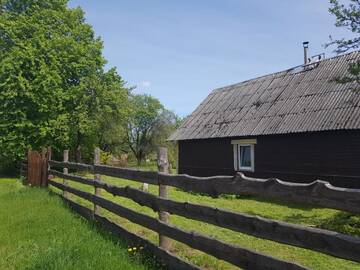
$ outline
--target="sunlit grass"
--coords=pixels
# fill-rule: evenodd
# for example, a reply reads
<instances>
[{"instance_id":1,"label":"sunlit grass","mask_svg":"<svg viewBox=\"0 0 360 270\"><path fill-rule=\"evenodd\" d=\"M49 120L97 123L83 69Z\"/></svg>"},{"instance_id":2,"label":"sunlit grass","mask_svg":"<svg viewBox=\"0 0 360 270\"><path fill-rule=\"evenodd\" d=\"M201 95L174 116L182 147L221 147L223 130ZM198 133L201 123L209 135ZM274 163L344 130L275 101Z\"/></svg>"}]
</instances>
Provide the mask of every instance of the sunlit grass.
<instances>
[{"instance_id":1,"label":"sunlit grass","mask_svg":"<svg viewBox=\"0 0 360 270\"><path fill-rule=\"evenodd\" d=\"M111 235L88 222L71 212L58 196L52 195L45 189L25 187L17 179L7 179L1 178L0 186L0 269L8 270L15 269L37 270L70 269L117 269L121 270L128 269L139 270L156 269L142 263L138 256L131 256L126 245L114 239Z\"/></svg>"}]
</instances>

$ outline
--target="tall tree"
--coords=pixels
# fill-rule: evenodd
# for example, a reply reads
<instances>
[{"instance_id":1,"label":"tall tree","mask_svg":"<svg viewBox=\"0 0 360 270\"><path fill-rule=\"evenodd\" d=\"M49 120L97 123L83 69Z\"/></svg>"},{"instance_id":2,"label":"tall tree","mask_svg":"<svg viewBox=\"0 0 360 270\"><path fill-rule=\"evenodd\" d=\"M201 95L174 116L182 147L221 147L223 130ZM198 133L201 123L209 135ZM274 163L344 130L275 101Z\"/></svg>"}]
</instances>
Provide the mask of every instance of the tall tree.
<instances>
[{"instance_id":1,"label":"tall tree","mask_svg":"<svg viewBox=\"0 0 360 270\"><path fill-rule=\"evenodd\" d=\"M338 27L343 27L347 29L353 33L355 37L346 39L345 38L333 40L328 46L333 45L337 46L336 53L343 53L352 50L356 50L360 48L360 0L348 0L346 5L341 3L337 0L330 0L331 7L329 8L330 13L336 16L336 21L335 25ZM358 62L351 63L348 70L349 72L347 76L339 78L339 82L345 83L350 82L357 82L359 88L360 82L360 61L356 61Z\"/></svg>"},{"instance_id":2,"label":"tall tree","mask_svg":"<svg viewBox=\"0 0 360 270\"><path fill-rule=\"evenodd\" d=\"M173 112L168 110L164 109L159 116L158 120L154 129L154 139L153 144L156 146L166 146L168 150L168 158L172 169L177 166L177 160L178 154L177 147L177 143L173 141L168 141L168 139L173 132L180 126L182 119Z\"/></svg>"},{"instance_id":3,"label":"tall tree","mask_svg":"<svg viewBox=\"0 0 360 270\"><path fill-rule=\"evenodd\" d=\"M128 90L124 88L124 83L114 70L104 71L105 60L102 55L103 44L100 39L95 37L92 27L85 23L84 14L80 8L71 9L67 7L68 0L0 0L0 160L16 160L22 157L27 148L39 148L46 145L51 145L56 149L62 149L66 147L76 148L98 142L100 132L107 128L105 112L119 119L124 112L123 108L127 100Z\"/></svg>"},{"instance_id":4,"label":"tall tree","mask_svg":"<svg viewBox=\"0 0 360 270\"><path fill-rule=\"evenodd\" d=\"M128 145L130 149L134 155L139 166L146 156L154 150L154 143L155 139L156 129L160 120L160 116L163 112L164 108L160 102L156 99L149 95L133 95L130 101L131 107L130 114L127 121L126 125L127 135L126 140Z\"/></svg>"}]
</instances>

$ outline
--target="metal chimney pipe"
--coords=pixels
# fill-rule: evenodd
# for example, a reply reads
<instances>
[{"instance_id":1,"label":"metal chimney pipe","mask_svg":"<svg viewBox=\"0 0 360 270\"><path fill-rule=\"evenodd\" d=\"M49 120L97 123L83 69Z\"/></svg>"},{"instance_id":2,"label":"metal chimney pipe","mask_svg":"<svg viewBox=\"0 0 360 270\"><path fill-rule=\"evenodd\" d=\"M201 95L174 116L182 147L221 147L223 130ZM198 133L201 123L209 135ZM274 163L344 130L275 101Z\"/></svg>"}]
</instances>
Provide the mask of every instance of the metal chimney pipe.
<instances>
[{"instance_id":1,"label":"metal chimney pipe","mask_svg":"<svg viewBox=\"0 0 360 270\"><path fill-rule=\"evenodd\" d=\"M309 42L307 41L305 42L303 42L304 54L304 65L305 65L309 64L308 55L308 50Z\"/></svg>"}]
</instances>

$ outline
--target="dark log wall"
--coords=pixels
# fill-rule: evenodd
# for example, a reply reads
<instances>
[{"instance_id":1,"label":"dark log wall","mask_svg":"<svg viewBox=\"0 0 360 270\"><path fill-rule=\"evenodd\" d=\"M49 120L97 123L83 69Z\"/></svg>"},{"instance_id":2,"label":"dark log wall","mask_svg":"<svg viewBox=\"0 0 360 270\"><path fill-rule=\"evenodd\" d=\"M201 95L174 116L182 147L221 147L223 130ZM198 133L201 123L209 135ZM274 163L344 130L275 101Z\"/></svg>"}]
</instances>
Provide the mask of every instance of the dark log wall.
<instances>
[{"instance_id":1,"label":"dark log wall","mask_svg":"<svg viewBox=\"0 0 360 270\"><path fill-rule=\"evenodd\" d=\"M264 178L275 177L286 181L309 182L319 179L327 181L337 186L356 188L360 188L360 131L335 131L327 132L262 136L256 137L257 143L255 146L255 173L243 172L248 176ZM183 173L198 176L229 175L234 175L233 154L233 148L231 144L231 139L243 139L241 138L226 138L222 139L211 139L179 141L179 173Z\"/></svg>"}]
</instances>

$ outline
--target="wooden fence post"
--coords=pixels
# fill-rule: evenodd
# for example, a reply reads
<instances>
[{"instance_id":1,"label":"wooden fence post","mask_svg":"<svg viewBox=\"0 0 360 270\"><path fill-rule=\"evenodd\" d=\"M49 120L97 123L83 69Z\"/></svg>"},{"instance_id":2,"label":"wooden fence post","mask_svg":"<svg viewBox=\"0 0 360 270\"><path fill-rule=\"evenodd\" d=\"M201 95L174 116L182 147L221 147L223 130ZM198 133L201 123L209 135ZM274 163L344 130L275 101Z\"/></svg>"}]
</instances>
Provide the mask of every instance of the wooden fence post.
<instances>
[{"instance_id":1,"label":"wooden fence post","mask_svg":"<svg viewBox=\"0 0 360 270\"><path fill-rule=\"evenodd\" d=\"M63 153L63 162L68 162L69 160L69 150L64 150ZM64 189L63 193L63 197L67 198L68 196L67 190L66 192ZM63 173L66 174L68 174L68 168L64 167L63 169ZM68 185L68 181L64 179L63 178L63 183L66 187Z\"/></svg>"},{"instance_id":2,"label":"wooden fence post","mask_svg":"<svg viewBox=\"0 0 360 270\"><path fill-rule=\"evenodd\" d=\"M158 147L157 152L157 159L158 171L161 172L165 173L169 173L169 166L167 148L163 147ZM165 250L169 250L170 248L171 242L169 238L160 234L159 235L159 246ZM168 195L168 187L165 185L159 185L159 197L167 199ZM159 211L159 219L161 222L168 223L169 221L169 213L164 211Z\"/></svg>"},{"instance_id":3,"label":"wooden fence post","mask_svg":"<svg viewBox=\"0 0 360 270\"><path fill-rule=\"evenodd\" d=\"M142 191L147 192L149 191L149 187L148 183L143 183L142 185L142 189L141 187Z\"/></svg>"},{"instance_id":4,"label":"wooden fence post","mask_svg":"<svg viewBox=\"0 0 360 270\"><path fill-rule=\"evenodd\" d=\"M96 147L94 153L94 165L100 165L100 148L98 147ZM94 207L93 214L95 216L100 214L100 207L94 203ZM95 196L101 196L101 188L99 188L95 187ZM100 174L94 174L94 180L96 181L100 181Z\"/></svg>"},{"instance_id":5,"label":"wooden fence post","mask_svg":"<svg viewBox=\"0 0 360 270\"><path fill-rule=\"evenodd\" d=\"M47 187L48 183L48 162L50 154L50 148L48 147L44 147L42 148L41 159L41 177L40 186L43 187Z\"/></svg>"},{"instance_id":6,"label":"wooden fence post","mask_svg":"<svg viewBox=\"0 0 360 270\"><path fill-rule=\"evenodd\" d=\"M48 185L48 181L53 179L53 176L49 174L50 168L51 170L50 165L50 163L49 163L52 159L52 148L49 146L47 150L48 155L47 158L47 187Z\"/></svg>"}]
</instances>

